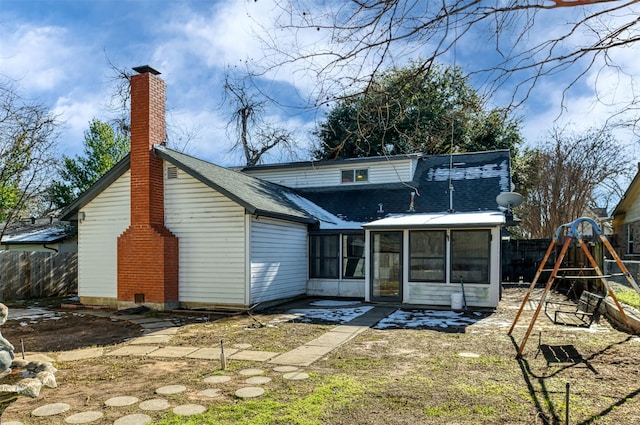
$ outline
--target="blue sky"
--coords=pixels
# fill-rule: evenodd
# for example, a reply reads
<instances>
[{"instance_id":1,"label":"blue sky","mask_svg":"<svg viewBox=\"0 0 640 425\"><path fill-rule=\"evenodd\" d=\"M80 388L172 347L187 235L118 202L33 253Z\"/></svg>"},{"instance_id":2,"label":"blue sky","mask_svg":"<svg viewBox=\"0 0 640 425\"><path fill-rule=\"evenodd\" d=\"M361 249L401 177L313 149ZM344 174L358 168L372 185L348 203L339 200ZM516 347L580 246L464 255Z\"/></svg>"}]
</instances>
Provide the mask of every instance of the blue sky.
<instances>
[{"instance_id":1,"label":"blue sky","mask_svg":"<svg viewBox=\"0 0 640 425\"><path fill-rule=\"evenodd\" d=\"M122 68L148 64L162 72L161 76L167 83L168 122L176 139L190 134L192 139L185 148L187 153L224 165L240 164L241 157L229 153L230 143L225 128L228 117L220 107L224 73L228 67L242 67L246 59L260 58L263 54L256 36L273 16L273 5L271 0L181 0L0 0L0 78L12 81L20 94L45 104L58 114L64 125L59 142L61 152L72 156L82 150L83 134L92 118L107 119L113 114L107 108L112 89L108 60ZM568 83L565 74L541 82L529 99L518 112L524 119L524 134L528 143L535 144L552 125L560 112L560 95ZM614 82L615 76L595 73L586 75L569 95L566 110L558 122L579 129L604 122L611 110L595 102L594 81L599 78L599 87L608 87L607 77L618 93L625 92L624 84ZM295 104L312 95L315 83L312 76L284 69L268 74L263 82L268 90ZM297 109L270 108L268 118L290 129L304 146L316 120L322 117L322 111L301 112ZM457 65L488 59L484 53L478 55L479 45L458 47ZM636 46L618 57L636 75L640 75L639 50ZM563 14L576 12L556 11L546 17L551 32ZM506 86L497 94L496 103L510 95ZM626 143L637 142L629 132L618 135ZM636 162L635 150L631 150L629 161ZM307 156L303 146L299 153L301 160ZM181 141L175 140L175 146L181 146Z\"/></svg>"}]
</instances>

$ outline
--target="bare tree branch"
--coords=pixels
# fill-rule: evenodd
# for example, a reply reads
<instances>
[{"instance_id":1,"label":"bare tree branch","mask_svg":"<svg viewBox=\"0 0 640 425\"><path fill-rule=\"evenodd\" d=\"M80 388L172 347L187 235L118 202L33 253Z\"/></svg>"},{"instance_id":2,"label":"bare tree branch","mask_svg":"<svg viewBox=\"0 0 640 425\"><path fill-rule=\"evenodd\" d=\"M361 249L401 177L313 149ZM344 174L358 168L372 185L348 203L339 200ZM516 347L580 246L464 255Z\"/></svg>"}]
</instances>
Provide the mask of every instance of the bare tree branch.
<instances>
[{"instance_id":1,"label":"bare tree branch","mask_svg":"<svg viewBox=\"0 0 640 425\"><path fill-rule=\"evenodd\" d=\"M426 71L434 64L455 54L456 46L477 45L480 39L485 47L493 45L496 59L490 63L481 60L464 64L469 74L485 81L487 97L503 89L511 93L510 107L518 106L528 98L541 79L566 72L565 92L598 68L618 72L621 77L631 72L614 54L634 45L640 38L640 8L637 0L506 0L441 0L437 2L418 0L352 0L343 2L299 0L281 0L277 3L278 15L274 28L264 28L268 34L262 38L266 54L260 63L268 63L263 72L268 73L278 68L315 77L317 82L310 95L316 104L325 104L343 96L366 92L379 74L394 64L418 57L422 58L422 66ZM618 105L620 111L637 109L640 100L635 94ZM634 114L629 124L637 125L638 114ZM551 18L559 24L550 26ZM566 105L563 97L561 107Z\"/></svg>"}]
</instances>

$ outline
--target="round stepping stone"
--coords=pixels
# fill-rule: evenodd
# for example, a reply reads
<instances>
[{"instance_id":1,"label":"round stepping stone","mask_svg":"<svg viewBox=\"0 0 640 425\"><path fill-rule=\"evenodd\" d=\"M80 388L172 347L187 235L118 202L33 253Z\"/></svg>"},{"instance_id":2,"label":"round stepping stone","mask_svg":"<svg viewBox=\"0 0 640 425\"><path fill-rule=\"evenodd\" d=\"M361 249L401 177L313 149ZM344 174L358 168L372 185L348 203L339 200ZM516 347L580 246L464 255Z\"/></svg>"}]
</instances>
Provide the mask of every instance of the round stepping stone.
<instances>
[{"instance_id":1,"label":"round stepping stone","mask_svg":"<svg viewBox=\"0 0 640 425\"><path fill-rule=\"evenodd\" d=\"M252 345L247 343L237 343L239 344L234 344L232 347L237 349L244 350L248 349L252 347Z\"/></svg>"},{"instance_id":2,"label":"round stepping stone","mask_svg":"<svg viewBox=\"0 0 640 425\"><path fill-rule=\"evenodd\" d=\"M120 396L114 397L109 399L105 401L105 406L110 407L122 407L132 405L140 401L137 397L127 396Z\"/></svg>"},{"instance_id":3,"label":"round stepping stone","mask_svg":"<svg viewBox=\"0 0 640 425\"><path fill-rule=\"evenodd\" d=\"M255 368L250 368L248 369L244 369L239 371L239 375L240 374L244 376L249 376L262 375L264 372L264 370Z\"/></svg>"},{"instance_id":4,"label":"round stepping stone","mask_svg":"<svg viewBox=\"0 0 640 425\"><path fill-rule=\"evenodd\" d=\"M196 394L199 396L213 398L217 397L221 395L221 391L218 389L211 388L213 389L206 389L201 391Z\"/></svg>"},{"instance_id":5,"label":"round stepping stone","mask_svg":"<svg viewBox=\"0 0 640 425\"><path fill-rule=\"evenodd\" d=\"M276 372L283 373L293 372L299 370L299 368L295 366L279 366L272 369Z\"/></svg>"},{"instance_id":6,"label":"round stepping stone","mask_svg":"<svg viewBox=\"0 0 640 425\"><path fill-rule=\"evenodd\" d=\"M238 389L235 393L236 396L242 398L252 398L257 397L263 394L264 394L265 390L263 388L259 387L243 387L245 388Z\"/></svg>"},{"instance_id":7,"label":"round stepping stone","mask_svg":"<svg viewBox=\"0 0 640 425\"><path fill-rule=\"evenodd\" d=\"M158 398L154 399L147 400L139 404L139 408L143 410L156 411L169 409L169 402L165 399Z\"/></svg>"},{"instance_id":8,"label":"round stepping stone","mask_svg":"<svg viewBox=\"0 0 640 425\"><path fill-rule=\"evenodd\" d=\"M152 418L145 414L131 414L120 418L114 421L113 425L143 425L151 422Z\"/></svg>"},{"instance_id":9,"label":"round stepping stone","mask_svg":"<svg viewBox=\"0 0 640 425\"><path fill-rule=\"evenodd\" d=\"M158 394L163 395L169 395L181 393L185 391L186 391L186 387L182 385L167 385L169 386L164 386L159 388L154 391Z\"/></svg>"},{"instance_id":10,"label":"round stepping stone","mask_svg":"<svg viewBox=\"0 0 640 425\"><path fill-rule=\"evenodd\" d=\"M246 382L245 383L252 385L260 385L265 384L271 381L271 378L263 376L254 376L244 381Z\"/></svg>"},{"instance_id":11,"label":"round stepping stone","mask_svg":"<svg viewBox=\"0 0 640 425\"><path fill-rule=\"evenodd\" d=\"M65 423L74 424L84 424L93 422L103 417L103 413L98 411L89 411L87 412L81 412L70 416L65 419Z\"/></svg>"},{"instance_id":12,"label":"round stepping stone","mask_svg":"<svg viewBox=\"0 0 640 425\"><path fill-rule=\"evenodd\" d=\"M206 407L201 405L195 404L187 404L183 405L176 406L173 410L173 414L174 413L178 415L187 416L204 413L206 411Z\"/></svg>"},{"instance_id":13,"label":"round stepping stone","mask_svg":"<svg viewBox=\"0 0 640 425\"><path fill-rule=\"evenodd\" d=\"M39 407L32 411L33 416L42 417L51 416L60 414L70 409L71 405L64 403L52 403Z\"/></svg>"},{"instance_id":14,"label":"round stepping stone","mask_svg":"<svg viewBox=\"0 0 640 425\"><path fill-rule=\"evenodd\" d=\"M460 357L467 358L479 358L480 356L479 354L467 352L460 352L462 353L458 353L459 358Z\"/></svg>"},{"instance_id":15,"label":"round stepping stone","mask_svg":"<svg viewBox=\"0 0 640 425\"><path fill-rule=\"evenodd\" d=\"M283 378L289 380L304 380L309 378L308 374L304 372L290 372L292 373L287 373L283 375Z\"/></svg>"},{"instance_id":16,"label":"round stepping stone","mask_svg":"<svg viewBox=\"0 0 640 425\"><path fill-rule=\"evenodd\" d=\"M25 425L21 422L17 421L12 421L8 422L2 422L3 425Z\"/></svg>"},{"instance_id":17,"label":"round stepping stone","mask_svg":"<svg viewBox=\"0 0 640 425\"><path fill-rule=\"evenodd\" d=\"M227 382L233 379L229 376L221 375L214 375L216 376L211 376L204 379L204 382L210 384L218 384Z\"/></svg>"}]
</instances>

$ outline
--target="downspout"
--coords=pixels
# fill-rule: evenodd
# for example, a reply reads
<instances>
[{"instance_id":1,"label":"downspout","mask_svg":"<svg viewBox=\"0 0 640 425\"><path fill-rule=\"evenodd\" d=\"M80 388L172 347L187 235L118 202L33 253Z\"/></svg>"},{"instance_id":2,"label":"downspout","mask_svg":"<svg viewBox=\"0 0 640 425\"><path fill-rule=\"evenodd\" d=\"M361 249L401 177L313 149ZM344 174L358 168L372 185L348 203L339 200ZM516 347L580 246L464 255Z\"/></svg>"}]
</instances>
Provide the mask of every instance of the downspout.
<instances>
[{"instance_id":1,"label":"downspout","mask_svg":"<svg viewBox=\"0 0 640 425\"><path fill-rule=\"evenodd\" d=\"M59 251L58 249L46 246L46 244L42 244L43 248L54 251L54 252L58 253Z\"/></svg>"}]
</instances>

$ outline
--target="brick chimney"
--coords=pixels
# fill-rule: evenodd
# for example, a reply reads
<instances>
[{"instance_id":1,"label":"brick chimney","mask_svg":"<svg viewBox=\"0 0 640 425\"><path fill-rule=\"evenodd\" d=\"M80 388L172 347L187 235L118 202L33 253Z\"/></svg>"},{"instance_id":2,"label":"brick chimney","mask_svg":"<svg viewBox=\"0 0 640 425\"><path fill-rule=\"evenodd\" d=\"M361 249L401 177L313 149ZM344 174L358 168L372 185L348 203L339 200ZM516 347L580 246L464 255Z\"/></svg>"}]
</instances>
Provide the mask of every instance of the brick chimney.
<instances>
[{"instance_id":1,"label":"brick chimney","mask_svg":"<svg viewBox=\"0 0 640 425\"><path fill-rule=\"evenodd\" d=\"M130 164L130 227L118 237L117 246L118 253L117 290L118 305L123 307L142 304L154 309L161 310L178 307L178 239L164 225L164 204L163 161L154 154L153 145L165 142L165 82L156 75L160 73L148 66L133 68L138 74L131 77L131 141Z\"/></svg>"}]
</instances>

